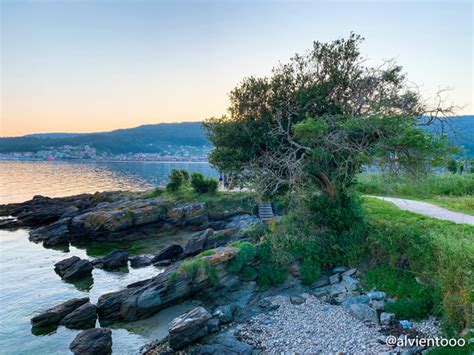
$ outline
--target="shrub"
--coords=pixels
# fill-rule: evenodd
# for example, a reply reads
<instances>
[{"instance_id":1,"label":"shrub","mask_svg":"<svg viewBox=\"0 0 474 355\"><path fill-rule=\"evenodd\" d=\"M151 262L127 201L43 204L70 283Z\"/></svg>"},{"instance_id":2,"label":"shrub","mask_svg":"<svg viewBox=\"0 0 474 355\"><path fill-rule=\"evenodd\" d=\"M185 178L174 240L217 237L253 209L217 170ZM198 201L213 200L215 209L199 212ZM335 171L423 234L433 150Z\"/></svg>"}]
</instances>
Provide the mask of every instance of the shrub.
<instances>
[{"instance_id":1,"label":"shrub","mask_svg":"<svg viewBox=\"0 0 474 355\"><path fill-rule=\"evenodd\" d=\"M249 242L238 242L234 243L231 243L230 246L234 246L240 249L231 262L229 266L229 271L236 273L240 272L247 263L253 259L256 255L256 246Z\"/></svg>"},{"instance_id":2,"label":"shrub","mask_svg":"<svg viewBox=\"0 0 474 355\"><path fill-rule=\"evenodd\" d=\"M173 169L169 177L170 181L166 186L167 191L175 192L181 189L181 188L186 182L186 176L189 177L188 173L186 171L182 170Z\"/></svg>"},{"instance_id":3,"label":"shrub","mask_svg":"<svg viewBox=\"0 0 474 355\"><path fill-rule=\"evenodd\" d=\"M458 164L456 160L454 159L452 159L448 161L447 166L448 171L452 173L452 174L456 174L456 173L458 169Z\"/></svg>"},{"instance_id":4,"label":"shrub","mask_svg":"<svg viewBox=\"0 0 474 355\"><path fill-rule=\"evenodd\" d=\"M191 176L191 185L196 192L199 193L214 193L217 191L218 187L218 181L214 178L207 178L203 175L200 173L193 173Z\"/></svg>"}]
</instances>

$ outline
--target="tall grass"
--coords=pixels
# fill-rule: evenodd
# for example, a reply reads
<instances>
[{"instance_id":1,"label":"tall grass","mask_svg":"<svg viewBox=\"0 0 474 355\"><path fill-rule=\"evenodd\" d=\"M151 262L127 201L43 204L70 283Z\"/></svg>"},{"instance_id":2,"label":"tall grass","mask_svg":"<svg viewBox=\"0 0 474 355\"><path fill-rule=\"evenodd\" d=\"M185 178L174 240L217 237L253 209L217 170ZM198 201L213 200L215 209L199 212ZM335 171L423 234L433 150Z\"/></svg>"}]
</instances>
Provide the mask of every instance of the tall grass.
<instances>
[{"instance_id":1,"label":"tall grass","mask_svg":"<svg viewBox=\"0 0 474 355\"><path fill-rule=\"evenodd\" d=\"M359 175L354 189L365 194L378 195L408 197L421 198L429 198L437 196L459 196L474 195L474 174L455 175L451 174L432 174L416 176L400 175L392 176L381 174L369 174L365 173Z\"/></svg>"}]
</instances>

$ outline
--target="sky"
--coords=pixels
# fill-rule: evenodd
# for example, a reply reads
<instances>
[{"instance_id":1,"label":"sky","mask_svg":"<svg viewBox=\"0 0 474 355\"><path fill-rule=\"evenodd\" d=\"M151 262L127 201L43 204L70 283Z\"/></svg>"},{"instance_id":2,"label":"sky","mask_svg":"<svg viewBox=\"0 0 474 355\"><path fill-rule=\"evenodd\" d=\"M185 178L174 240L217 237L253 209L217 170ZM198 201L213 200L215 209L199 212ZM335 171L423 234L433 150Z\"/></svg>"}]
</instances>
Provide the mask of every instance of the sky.
<instances>
[{"instance_id":1,"label":"sky","mask_svg":"<svg viewBox=\"0 0 474 355\"><path fill-rule=\"evenodd\" d=\"M474 110L473 48L474 2L394 1L172 1L16 1L0 0L1 21L1 101L0 136L18 136L31 133L60 132L97 132L154 123L196 121L226 113L229 91L248 75L269 75L273 66L309 49L314 40L329 41L346 36L353 31L365 37L361 52L374 65L393 58L404 67L410 81L417 83L423 96L430 97L440 88L451 88L447 101L463 107L458 114L472 114Z\"/></svg>"}]
</instances>

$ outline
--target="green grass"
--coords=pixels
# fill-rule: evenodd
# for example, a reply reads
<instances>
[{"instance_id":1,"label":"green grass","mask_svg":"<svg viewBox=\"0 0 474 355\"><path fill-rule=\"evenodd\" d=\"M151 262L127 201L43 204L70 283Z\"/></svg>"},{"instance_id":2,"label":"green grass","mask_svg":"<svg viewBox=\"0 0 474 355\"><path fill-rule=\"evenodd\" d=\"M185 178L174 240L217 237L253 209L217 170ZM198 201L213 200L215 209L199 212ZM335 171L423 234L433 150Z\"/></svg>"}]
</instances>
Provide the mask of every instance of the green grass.
<instances>
[{"instance_id":1,"label":"green grass","mask_svg":"<svg viewBox=\"0 0 474 355\"><path fill-rule=\"evenodd\" d=\"M371 198L364 198L364 204L367 214L368 221L372 230L368 239L369 249L369 263L375 270L383 266L387 267L384 273L378 272L379 279L378 283L380 288L387 287L392 293L406 295L402 299L406 304L401 304L404 315L409 315L409 298L416 299L406 291L393 289L398 277L404 288L414 289L413 279L417 277L419 283L431 289L432 299L432 312L442 315L448 332L457 333L472 323L472 303L474 299L474 227L467 225L458 225L450 222L438 220L401 210L389 203ZM417 316L412 313L413 319ZM372 282L377 278L372 277Z\"/></svg>"},{"instance_id":2,"label":"green grass","mask_svg":"<svg viewBox=\"0 0 474 355\"><path fill-rule=\"evenodd\" d=\"M474 174L455 175L451 174L432 174L414 177L405 175L389 176L381 174L360 174L357 179L355 190L361 193L371 195L377 195L406 198L425 201L435 204L448 209L474 215Z\"/></svg>"}]
</instances>

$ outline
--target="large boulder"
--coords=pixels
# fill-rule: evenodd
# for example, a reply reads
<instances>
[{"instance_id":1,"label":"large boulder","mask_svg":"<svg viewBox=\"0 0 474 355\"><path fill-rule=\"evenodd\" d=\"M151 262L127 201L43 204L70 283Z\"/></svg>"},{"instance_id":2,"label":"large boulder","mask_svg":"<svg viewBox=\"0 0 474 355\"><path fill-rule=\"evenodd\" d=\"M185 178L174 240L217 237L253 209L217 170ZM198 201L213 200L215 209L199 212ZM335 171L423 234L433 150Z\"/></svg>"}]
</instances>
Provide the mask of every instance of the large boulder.
<instances>
[{"instance_id":1,"label":"large boulder","mask_svg":"<svg viewBox=\"0 0 474 355\"><path fill-rule=\"evenodd\" d=\"M202 307L198 307L174 319L170 324L168 328L169 334L168 342L170 347L175 350L178 350L200 338L208 334L207 322L212 317L210 313Z\"/></svg>"},{"instance_id":2,"label":"large boulder","mask_svg":"<svg viewBox=\"0 0 474 355\"><path fill-rule=\"evenodd\" d=\"M81 259L77 256L73 256L56 263L54 266L55 271L64 279L69 281L76 280L87 277L90 277L92 274L93 267L92 263L86 260Z\"/></svg>"},{"instance_id":3,"label":"large boulder","mask_svg":"<svg viewBox=\"0 0 474 355\"><path fill-rule=\"evenodd\" d=\"M96 310L96 306L88 302L87 302L74 310L63 318L60 322L60 324L68 328L73 329L83 329L94 328L96 323L97 317Z\"/></svg>"},{"instance_id":4,"label":"large boulder","mask_svg":"<svg viewBox=\"0 0 474 355\"><path fill-rule=\"evenodd\" d=\"M35 328L44 327L52 325L57 325L64 317L72 312L76 309L89 301L88 296L83 298L77 298L69 300L44 311L33 317L31 320L32 327Z\"/></svg>"},{"instance_id":5,"label":"large boulder","mask_svg":"<svg viewBox=\"0 0 474 355\"><path fill-rule=\"evenodd\" d=\"M69 348L74 355L107 355L112 354L112 333L110 329L104 328L94 328L85 330L79 333L71 343Z\"/></svg>"},{"instance_id":6,"label":"large boulder","mask_svg":"<svg viewBox=\"0 0 474 355\"><path fill-rule=\"evenodd\" d=\"M148 256L144 255L141 255L130 258L130 266L133 268L140 268L148 266L152 264L152 258Z\"/></svg>"},{"instance_id":7,"label":"large boulder","mask_svg":"<svg viewBox=\"0 0 474 355\"><path fill-rule=\"evenodd\" d=\"M198 254L202 251L204 250L204 245L205 245L208 238L213 235L214 232L213 229L208 229L192 234L189 239L185 246L184 251L185 256L192 256Z\"/></svg>"},{"instance_id":8,"label":"large boulder","mask_svg":"<svg viewBox=\"0 0 474 355\"><path fill-rule=\"evenodd\" d=\"M96 259L92 262L95 267L101 268L109 270L127 266L128 262L128 252L121 250L117 250L112 252L101 258Z\"/></svg>"},{"instance_id":9,"label":"large boulder","mask_svg":"<svg viewBox=\"0 0 474 355\"><path fill-rule=\"evenodd\" d=\"M179 258L183 253L183 249L181 245L175 244L173 244L161 250L157 255L152 258L152 262L153 264L164 260L175 260Z\"/></svg>"},{"instance_id":10,"label":"large boulder","mask_svg":"<svg viewBox=\"0 0 474 355\"><path fill-rule=\"evenodd\" d=\"M227 271L228 264L238 252L238 248L230 247L218 248L212 255L200 257L194 264L192 260L188 262L187 266L176 264L154 278L130 285L126 289L102 295L97 304L97 310L101 320L110 321L132 321L150 317L163 309L196 293L216 286L216 282L220 287L226 287L229 279L233 279L234 275Z\"/></svg>"}]
</instances>

